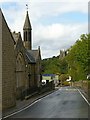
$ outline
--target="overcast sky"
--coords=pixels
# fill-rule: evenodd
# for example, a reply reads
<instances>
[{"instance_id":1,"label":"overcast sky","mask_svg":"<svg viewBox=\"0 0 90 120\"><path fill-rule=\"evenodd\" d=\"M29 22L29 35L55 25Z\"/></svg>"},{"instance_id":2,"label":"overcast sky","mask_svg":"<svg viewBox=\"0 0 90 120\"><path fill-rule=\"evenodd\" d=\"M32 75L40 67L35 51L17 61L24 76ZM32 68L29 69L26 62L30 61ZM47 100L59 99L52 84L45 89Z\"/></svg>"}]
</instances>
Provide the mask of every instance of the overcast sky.
<instances>
[{"instance_id":1,"label":"overcast sky","mask_svg":"<svg viewBox=\"0 0 90 120\"><path fill-rule=\"evenodd\" d=\"M60 49L65 49L65 50L75 43L76 40L81 36L79 35L88 33L88 0L30 0L22 0L22 3L21 0L0 0L0 6L2 9L4 15L9 27L13 33L13 31L19 32L20 31L22 35L23 33L23 27L26 15L26 4L28 4L29 8L29 14L32 27L32 39L33 49L37 49L39 45L41 48L41 50L42 58L46 58L59 55Z\"/></svg>"}]
</instances>

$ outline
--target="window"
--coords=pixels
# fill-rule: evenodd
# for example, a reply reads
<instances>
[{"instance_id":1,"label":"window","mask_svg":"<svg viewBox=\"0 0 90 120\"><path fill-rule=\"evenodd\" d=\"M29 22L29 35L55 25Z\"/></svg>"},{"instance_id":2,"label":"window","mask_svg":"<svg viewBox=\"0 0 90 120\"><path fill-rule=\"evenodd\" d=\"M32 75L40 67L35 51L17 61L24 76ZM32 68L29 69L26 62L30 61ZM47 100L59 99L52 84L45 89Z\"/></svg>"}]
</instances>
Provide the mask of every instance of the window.
<instances>
[{"instance_id":1,"label":"window","mask_svg":"<svg viewBox=\"0 0 90 120\"><path fill-rule=\"evenodd\" d=\"M28 40L31 41L31 32L29 32L29 35Z\"/></svg>"},{"instance_id":2,"label":"window","mask_svg":"<svg viewBox=\"0 0 90 120\"><path fill-rule=\"evenodd\" d=\"M25 32L26 34L26 42L27 40L27 31Z\"/></svg>"},{"instance_id":3,"label":"window","mask_svg":"<svg viewBox=\"0 0 90 120\"><path fill-rule=\"evenodd\" d=\"M27 31L25 31L24 34L24 41L27 41Z\"/></svg>"}]
</instances>

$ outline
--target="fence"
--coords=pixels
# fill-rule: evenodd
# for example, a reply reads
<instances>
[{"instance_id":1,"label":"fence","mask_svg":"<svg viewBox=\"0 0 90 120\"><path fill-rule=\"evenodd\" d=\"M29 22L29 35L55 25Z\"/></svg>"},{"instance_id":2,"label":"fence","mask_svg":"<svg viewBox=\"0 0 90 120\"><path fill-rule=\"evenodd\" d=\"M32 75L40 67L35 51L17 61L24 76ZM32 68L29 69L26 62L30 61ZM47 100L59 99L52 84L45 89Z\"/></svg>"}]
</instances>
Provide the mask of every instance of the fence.
<instances>
[{"instance_id":1,"label":"fence","mask_svg":"<svg viewBox=\"0 0 90 120\"><path fill-rule=\"evenodd\" d=\"M16 96L18 101L19 99L24 100L26 98L30 98L27 96L30 96L35 93L36 93L36 92L40 94L45 92L50 91L54 89L55 89L54 81L50 81L52 82L47 82L45 85L38 87L35 86L28 89L23 89L22 87L17 89Z\"/></svg>"}]
</instances>

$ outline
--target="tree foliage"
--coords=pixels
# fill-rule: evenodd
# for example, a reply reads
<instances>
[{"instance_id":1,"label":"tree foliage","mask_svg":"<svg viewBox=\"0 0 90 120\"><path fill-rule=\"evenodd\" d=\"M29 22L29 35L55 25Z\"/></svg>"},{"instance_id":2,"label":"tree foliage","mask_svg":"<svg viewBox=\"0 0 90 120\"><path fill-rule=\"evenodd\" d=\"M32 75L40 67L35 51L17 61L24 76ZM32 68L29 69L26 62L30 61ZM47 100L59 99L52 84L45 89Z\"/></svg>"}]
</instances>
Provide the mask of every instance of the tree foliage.
<instances>
[{"instance_id":1,"label":"tree foliage","mask_svg":"<svg viewBox=\"0 0 90 120\"><path fill-rule=\"evenodd\" d=\"M42 60L42 73L46 74L44 73L53 74L51 73L55 74L60 73L58 74L63 74L68 72L68 65L65 59L63 58L64 59L59 59L59 57L55 57L51 58Z\"/></svg>"},{"instance_id":2,"label":"tree foliage","mask_svg":"<svg viewBox=\"0 0 90 120\"><path fill-rule=\"evenodd\" d=\"M69 73L73 78L75 80L86 79L86 77L88 73L88 61L90 54L89 56L88 45L88 41L90 38L90 34L84 34L82 35L81 35L80 39L76 41L76 43L69 49L68 54L66 58L68 63L69 69Z\"/></svg>"},{"instance_id":3,"label":"tree foliage","mask_svg":"<svg viewBox=\"0 0 90 120\"><path fill-rule=\"evenodd\" d=\"M42 60L42 73L46 73L51 74L51 73L55 74L59 73L59 75L64 74L68 74L73 77L71 78L74 80L81 80L86 79L87 74L90 74L89 70L90 72L89 62L90 64L89 60L90 62L90 51L89 46L90 34L82 34L80 37L73 46L69 47L71 48L66 51L68 51L68 55L61 59L59 59L59 56L55 57L55 56L52 58Z\"/></svg>"},{"instance_id":4,"label":"tree foliage","mask_svg":"<svg viewBox=\"0 0 90 120\"><path fill-rule=\"evenodd\" d=\"M67 80L69 77L69 75L67 74L61 74L60 76L60 80L63 82Z\"/></svg>"}]
</instances>

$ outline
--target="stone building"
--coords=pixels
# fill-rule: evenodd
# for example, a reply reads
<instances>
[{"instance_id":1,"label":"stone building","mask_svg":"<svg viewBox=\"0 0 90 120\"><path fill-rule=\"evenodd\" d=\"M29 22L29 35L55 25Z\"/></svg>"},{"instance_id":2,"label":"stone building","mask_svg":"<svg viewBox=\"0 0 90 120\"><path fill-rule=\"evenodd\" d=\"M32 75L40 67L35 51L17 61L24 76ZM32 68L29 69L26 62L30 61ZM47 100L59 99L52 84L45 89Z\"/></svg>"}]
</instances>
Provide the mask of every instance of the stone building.
<instances>
[{"instance_id":1,"label":"stone building","mask_svg":"<svg viewBox=\"0 0 90 120\"><path fill-rule=\"evenodd\" d=\"M35 92L40 87L41 83L41 56L40 47L37 48L39 49L33 50L32 49L32 30L28 12L27 10L26 17L23 29L23 41L21 35L20 31L19 33L13 32L12 34L8 26L2 13L1 8L0 10L0 50L1 48L0 53L0 67L2 70L2 72L0 68L0 89L1 89L0 94L0 110L4 110L11 107L16 105L16 99L21 99L30 94L33 92Z\"/></svg>"},{"instance_id":2,"label":"stone building","mask_svg":"<svg viewBox=\"0 0 90 120\"><path fill-rule=\"evenodd\" d=\"M41 83L41 78L40 80L41 76L40 78L41 74L41 56L40 47L39 45L38 49L34 50L32 50L32 29L29 17L28 11L27 10L25 22L23 28L23 39L24 47L26 48L26 52L25 55L26 53L26 58L28 62L29 68L29 75L28 73L29 78L27 79L31 80L29 79L34 80L32 81L34 82L30 81L30 86L37 87L39 87Z\"/></svg>"},{"instance_id":3,"label":"stone building","mask_svg":"<svg viewBox=\"0 0 90 120\"><path fill-rule=\"evenodd\" d=\"M22 97L23 95L23 98L29 94L33 92L35 92L35 90L37 90L41 83L41 73L40 75L41 71L41 57L40 48L39 46L37 50L32 50L32 29L29 17L28 11L27 10L25 21L23 28L23 41L20 33L19 31L19 33L13 32L12 34L15 41L14 49L15 49L16 65L16 85L17 97L18 99Z\"/></svg>"},{"instance_id":4,"label":"stone building","mask_svg":"<svg viewBox=\"0 0 90 120\"><path fill-rule=\"evenodd\" d=\"M15 41L14 49L15 51L15 61L16 67L15 71L16 79L16 89L17 93L16 91L16 97L19 99L20 98L22 93L26 88L27 86L26 85L27 81L26 72L26 68L25 53L25 48L22 41L21 35L22 34L13 32L12 34Z\"/></svg>"},{"instance_id":5,"label":"stone building","mask_svg":"<svg viewBox=\"0 0 90 120\"><path fill-rule=\"evenodd\" d=\"M67 51L63 50L60 50L59 60L60 59L64 58L67 54Z\"/></svg>"},{"instance_id":6,"label":"stone building","mask_svg":"<svg viewBox=\"0 0 90 120\"><path fill-rule=\"evenodd\" d=\"M0 48L2 48L2 56L1 55L0 58L2 57L2 59L1 59L0 60L0 64L1 62L0 67L1 69L2 67L2 72L0 73L2 77L0 80L0 84L2 81L2 91L1 90L0 93L2 92L2 97L1 95L0 98L0 105L1 107L1 103L2 105L2 110L4 110L11 107L16 105L16 97L15 99L16 89L15 74L15 57L14 44L14 40L9 28L2 13L1 8L0 11L0 25L1 23L0 32L0 36L2 36L2 38L0 38ZM2 103L1 102L1 97L2 99ZM2 60L2 62L1 61Z\"/></svg>"}]
</instances>

